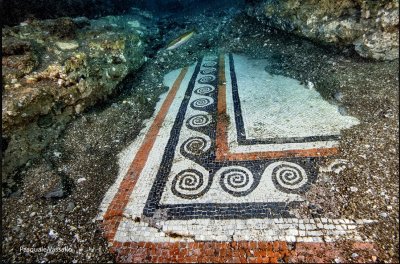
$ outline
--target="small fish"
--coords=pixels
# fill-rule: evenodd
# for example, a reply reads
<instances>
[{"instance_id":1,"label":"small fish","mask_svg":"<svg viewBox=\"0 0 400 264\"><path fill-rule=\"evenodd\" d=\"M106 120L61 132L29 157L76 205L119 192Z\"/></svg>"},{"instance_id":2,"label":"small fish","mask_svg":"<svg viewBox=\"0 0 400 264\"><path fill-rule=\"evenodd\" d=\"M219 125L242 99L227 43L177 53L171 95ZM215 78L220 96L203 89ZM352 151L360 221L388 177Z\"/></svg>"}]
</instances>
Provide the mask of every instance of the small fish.
<instances>
[{"instance_id":1,"label":"small fish","mask_svg":"<svg viewBox=\"0 0 400 264\"><path fill-rule=\"evenodd\" d=\"M187 42L195 33L195 31L193 30L188 32L187 32L178 37L168 44L166 49L169 50L171 50L177 48Z\"/></svg>"}]
</instances>

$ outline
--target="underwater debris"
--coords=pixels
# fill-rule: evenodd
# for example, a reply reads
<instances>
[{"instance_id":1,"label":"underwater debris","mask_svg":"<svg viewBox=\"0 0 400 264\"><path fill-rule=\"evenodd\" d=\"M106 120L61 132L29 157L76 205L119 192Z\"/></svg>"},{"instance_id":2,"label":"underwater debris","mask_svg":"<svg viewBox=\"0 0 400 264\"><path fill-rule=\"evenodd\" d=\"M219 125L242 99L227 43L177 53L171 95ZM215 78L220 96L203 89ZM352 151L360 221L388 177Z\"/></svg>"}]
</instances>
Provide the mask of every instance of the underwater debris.
<instances>
[{"instance_id":1,"label":"underwater debris","mask_svg":"<svg viewBox=\"0 0 400 264\"><path fill-rule=\"evenodd\" d=\"M187 32L181 35L177 38L173 40L173 41L169 43L166 49L169 50L175 49L187 42L195 33L195 31L193 30L188 32Z\"/></svg>"}]
</instances>

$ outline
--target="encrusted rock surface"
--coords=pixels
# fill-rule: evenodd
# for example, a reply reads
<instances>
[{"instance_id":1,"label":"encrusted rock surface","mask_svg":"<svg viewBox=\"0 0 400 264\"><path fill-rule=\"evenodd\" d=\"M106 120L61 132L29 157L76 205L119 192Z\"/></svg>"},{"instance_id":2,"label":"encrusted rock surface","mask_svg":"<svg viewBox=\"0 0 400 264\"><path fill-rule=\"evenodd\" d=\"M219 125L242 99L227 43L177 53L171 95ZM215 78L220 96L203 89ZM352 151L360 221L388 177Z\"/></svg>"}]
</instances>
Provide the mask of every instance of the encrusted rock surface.
<instances>
[{"instance_id":1,"label":"encrusted rock surface","mask_svg":"<svg viewBox=\"0 0 400 264\"><path fill-rule=\"evenodd\" d=\"M324 43L336 44L342 46L353 46L356 52L363 57L379 60L393 60L399 58L399 4L398 0L383 0L377 1L355 0L342 0L338 1L324 0L320 1L312 0L301 1L297 0L279 1L267 0L260 3L256 4L249 8L247 14L255 16L268 25L287 31Z\"/></svg>"},{"instance_id":2,"label":"encrusted rock surface","mask_svg":"<svg viewBox=\"0 0 400 264\"><path fill-rule=\"evenodd\" d=\"M61 18L54 20L33 21L29 23L14 27L7 27L3 29L2 38L2 68L3 85L2 102L2 129L4 146L3 150L3 173L7 174L33 157L37 156L50 140L55 138L62 131L64 126L69 120L89 107L105 99L116 91L118 86L125 77L139 68L145 61L144 51L145 47L145 28L132 18L120 16L121 17L107 17L97 20ZM134 20L136 27L131 26Z\"/></svg>"}]
</instances>

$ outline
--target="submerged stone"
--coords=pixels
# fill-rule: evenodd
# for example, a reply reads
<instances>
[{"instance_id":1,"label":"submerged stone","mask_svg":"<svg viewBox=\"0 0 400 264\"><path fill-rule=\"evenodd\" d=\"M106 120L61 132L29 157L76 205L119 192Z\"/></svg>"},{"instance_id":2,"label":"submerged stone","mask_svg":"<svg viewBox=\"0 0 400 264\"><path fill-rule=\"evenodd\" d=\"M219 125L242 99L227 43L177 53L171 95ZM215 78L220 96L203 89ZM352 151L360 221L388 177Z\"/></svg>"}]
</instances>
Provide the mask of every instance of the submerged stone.
<instances>
[{"instance_id":1,"label":"submerged stone","mask_svg":"<svg viewBox=\"0 0 400 264\"><path fill-rule=\"evenodd\" d=\"M46 194L44 197L44 198L49 199L62 198L66 195L65 194L61 187L60 189L55 190Z\"/></svg>"},{"instance_id":2,"label":"submerged stone","mask_svg":"<svg viewBox=\"0 0 400 264\"><path fill-rule=\"evenodd\" d=\"M78 48L79 46L79 45L76 41L72 41L70 42L56 42L57 47L62 50L73 50Z\"/></svg>"}]
</instances>

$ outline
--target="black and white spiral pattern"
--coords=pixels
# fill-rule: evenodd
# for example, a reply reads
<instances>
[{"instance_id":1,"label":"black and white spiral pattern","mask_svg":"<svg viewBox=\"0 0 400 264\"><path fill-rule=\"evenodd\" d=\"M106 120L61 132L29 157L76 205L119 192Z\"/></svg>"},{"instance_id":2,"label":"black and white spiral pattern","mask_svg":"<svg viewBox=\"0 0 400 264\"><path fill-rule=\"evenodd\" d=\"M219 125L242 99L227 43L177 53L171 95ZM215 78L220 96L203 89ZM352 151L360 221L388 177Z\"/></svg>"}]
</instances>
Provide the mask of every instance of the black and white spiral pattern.
<instances>
[{"instance_id":1,"label":"black and white spiral pattern","mask_svg":"<svg viewBox=\"0 0 400 264\"><path fill-rule=\"evenodd\" d=\"M199 72L203 75L214 74L217 70L216 68L210 67L209 68L203 69Z\"/></svg>"},{"instance_id":2,"label":"black and white spiral pattern","mask_svg":"<svg viewBox=\"0 0 400 264\"><path fill-rule=\"evenodd\" d=\"M200 98L195 100L191 103L191 107L194 108L202 108L210 105L213 104L213 100L212 98L208 98L202 97L204 98Z\"/></svg>"},{"instance_id":3,"label":"black and white spiral pattern","mask_svg":"<svg viewBox=\"0 0 400 264\"><path fill-rule=\"evenodd\" d=\"M192 155L199 156L197 155L201 155L208 151L210 149L211 143L210 141L204 138L200 137L192 137L188 139L182 144L183 151Z\"/></svg>"},{"instance_id":4,"label":"black and white spiral pattern","mask_svg":"<svg viewBox=\"0 0 400 264\"><path fill-rule=\"evenodd\" d=\"M207 115L203 114L199 114L193 116L188 119L187 124L188 126L196 128L203 127L209 125L211 122L211 117Z\"/></svg>"},{"instance_id":5,"label":"black and white spiral pattern","mask_svg":"<svg viewBox=\"0 0 400 264\"><path fill-rule=\"evenodd\" d=\"M272 170L272 179L278 189L291 192L298 191L307 184L308 180L307 174L303 168L299 165L291 162L280 161L271 164Z\"/></svg>"},{"instance_id":6,"label":"black and white spiral pattern","mask_svg":"<svg viewBox=\"0 0 400 264\"><path fill-rule=\"evenodd\" d=\"M215 61L205 61L202 65L202 67L213 67L217 65L217 62Z\"/></svg>"},{"instance_id":7,"label":"black and white spiral pattern","mask_svg":"<svg viewBox=\"0 0 400 264\"><path fill-rule=\"evenodd\" d=\"M215 80L217 78L213 75L206 75L202 77L201 76L198 80L198 83L202 84L206 84L211 82Z\"/></svg>"},{"instance_id":8,"label":"black and white spiral pattern","mask_svg":"<svg viewBox=\"0 0 400 264\"><path fill-rule=\"evenodd\" d=\"M220 183L222 188L229 193L235 196L239 196L246 195L252 190L254 179L253 175L251 171L244 167L238 166L231 166L229 167L225 167L220 169L217 173L220 179Z\"/></svg>"},{"instance_id":9,"label":"black and white spiral pattern","mask_svg":"<svg viewBox=\"0 0 400 264\"><path fill-rule=\"evenodd\" d=\"M177 196L187 199L194 199L199 197L205 193L206 191L207 184L202 173L197 170L193 169L188 169L182 171L175 176L172 182L171 191Z\"/></svg>"},{"instance_id":10,"label":"black and white spiral pattern","mask_svg":"<svg viewBox=\"0 0 400 264\"><path fill-rule=\"evenodd\" d=\"M209 85L206 85L202 86L198 88L194 91L196 94L203 95L214 91L216 89L213 86Z\"/></svg>"}]
</instances>

